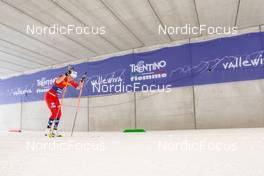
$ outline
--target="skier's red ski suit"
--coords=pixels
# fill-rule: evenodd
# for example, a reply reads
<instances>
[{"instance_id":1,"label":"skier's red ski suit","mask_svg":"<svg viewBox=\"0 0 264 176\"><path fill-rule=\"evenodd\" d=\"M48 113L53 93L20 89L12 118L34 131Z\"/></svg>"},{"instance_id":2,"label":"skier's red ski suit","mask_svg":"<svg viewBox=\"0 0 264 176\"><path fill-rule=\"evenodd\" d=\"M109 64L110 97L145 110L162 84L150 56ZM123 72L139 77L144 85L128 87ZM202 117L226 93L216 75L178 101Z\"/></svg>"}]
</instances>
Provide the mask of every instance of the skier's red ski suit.
<instances>
[{"instance_id":1,"label":"skier's red ski suit","mask_svg":"<svg viewBox=\"0 0 264 176\"><path fill-rule=\"evenodd\" d=\"M65 78L61 83L57 84L56 81L54 83L51 89L47 92L45 96L45 100L51 112L50 120L51 119L60 119L62 114L61 111L61 105L59 99L59 95L63 93L64 89L70 85L71 85L76 88L78 87L78 83L77 83L74 81L69 82L67 78Z\"/></svg>"}]
</instances>

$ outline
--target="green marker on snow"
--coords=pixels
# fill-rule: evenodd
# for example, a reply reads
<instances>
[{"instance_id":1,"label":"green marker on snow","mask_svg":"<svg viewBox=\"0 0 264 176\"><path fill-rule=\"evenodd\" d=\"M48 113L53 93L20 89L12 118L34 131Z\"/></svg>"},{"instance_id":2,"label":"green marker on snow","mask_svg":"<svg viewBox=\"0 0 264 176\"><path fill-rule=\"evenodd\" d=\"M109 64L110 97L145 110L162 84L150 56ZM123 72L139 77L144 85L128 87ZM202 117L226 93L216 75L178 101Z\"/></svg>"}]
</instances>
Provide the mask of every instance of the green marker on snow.
<instances>
[{"instance_id":1,"label":"green marker on snow","mask_svg":"<svg viewBox=\"0 0 264 176\"><path fill-rule=\"evenodd\" d=\"M123 133L124 131L124 133L137 132L147 132L143 129L124 129Z\"/></svg>"}]
</instances>

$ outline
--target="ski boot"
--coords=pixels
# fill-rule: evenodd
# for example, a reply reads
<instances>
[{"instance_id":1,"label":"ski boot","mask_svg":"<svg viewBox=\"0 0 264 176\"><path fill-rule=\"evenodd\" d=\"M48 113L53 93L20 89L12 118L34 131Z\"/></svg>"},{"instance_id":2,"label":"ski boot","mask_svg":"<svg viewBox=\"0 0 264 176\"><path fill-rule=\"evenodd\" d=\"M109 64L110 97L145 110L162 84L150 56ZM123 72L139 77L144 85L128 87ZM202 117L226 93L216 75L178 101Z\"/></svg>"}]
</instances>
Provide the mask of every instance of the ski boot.
<instances>
[{"instance_id":1,"label":"ski boot","mask_svg":"<svg viewBox=\"0 0 264 176\"><path fill-rule=\"evenodd\" d=\"M45 136L48 136L49 138L54 137L54 135L51 129L52 128L47 128L45 132Z\"/></svg>"},{"instance_id":2,"label":"ski boot","mask_svg":"<svg viewBox=\"0 0 264 176\"><path fill-rule=\"evenodd\" d=\"M53 134L54 136L52 137L63 137L61 134L60 135L57 129L55 129L53 130Z\"/></svg>"}]
</instances>

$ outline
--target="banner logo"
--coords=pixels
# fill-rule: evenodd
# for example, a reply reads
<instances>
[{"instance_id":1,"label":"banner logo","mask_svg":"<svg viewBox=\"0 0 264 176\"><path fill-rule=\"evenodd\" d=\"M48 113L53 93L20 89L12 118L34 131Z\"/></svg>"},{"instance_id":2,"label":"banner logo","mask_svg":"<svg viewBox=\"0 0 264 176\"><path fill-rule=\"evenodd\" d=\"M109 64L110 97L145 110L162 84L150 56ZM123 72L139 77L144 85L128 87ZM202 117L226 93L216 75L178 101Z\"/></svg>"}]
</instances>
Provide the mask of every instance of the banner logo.
<instances>
[{"instance_id":1,"label":"banner logo","mask_svg":"<svg viewBox=\"0 0 264 176\"><path fill-rule=\"evenodd\" d=\"M167 77L167 73L166 73L162 70L167 66L167 62L164 60L163 60L156 62L150 63L146 63L142 60L141 60L136 63L138 64L130 64L131 72L134 75L129 79L133 82L136 81L149 80L161 78L165 78Z\"/></svg>"},{"instance_id":2,"label":"banner logo","mask_svg":"<svg viewBox=\"0 0 264 176\"><path fill-rule=\"evenodd\" d=\"M256 67L260 66L264 64L263 51L258 51L245 56L226 56L221 59L223 63L223 66L225 70L232 69L242 68L245 67Z\"/></svg>"},{"instance_id":3,"label":"banner logo","mask_svg":"<svg viewBox=\"0 0 264 176\"><path fill-rule=\"evenodd\" d=\"M31 94L32 92L32 90L30 89L25 89L17 88L13 93L13 95L17 96L22 95Z\"/></svg>"},{"instance_id":4,"label":"banner logo","mask_svg":"<svg viewBox=\"0 0 264 176\"><path fill-rule=\"evenodd\" d=\"M50 88L53 84L56 78L46 79L46 77L42 77L41 79L36 80L37 82L37 86L38 88L36 89L36 93L44 93L48 91L49 91Z\"/></svg>"}]
</instances>

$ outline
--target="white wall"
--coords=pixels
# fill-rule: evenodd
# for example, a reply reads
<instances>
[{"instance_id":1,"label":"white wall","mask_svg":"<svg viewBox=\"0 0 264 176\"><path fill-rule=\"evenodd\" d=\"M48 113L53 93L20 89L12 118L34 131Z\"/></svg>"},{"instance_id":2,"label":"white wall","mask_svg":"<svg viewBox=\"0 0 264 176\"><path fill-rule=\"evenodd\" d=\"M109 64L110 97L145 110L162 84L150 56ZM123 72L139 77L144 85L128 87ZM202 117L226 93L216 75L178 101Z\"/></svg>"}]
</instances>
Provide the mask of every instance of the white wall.
<instances>
[{"instance_id":1,"label":"white wall","mask_svg":"<svg viewBox=\"0 0 264 176\"><path fill-rule=\"evenodd\" d=\"M171 92L163 93L158 92L156 93L144 92L146 93L140 92L136 93L136 121L137 127L152 130L160 130L183 129L191 129L195 128L195 124L193 102L193 91L192 87L186 87L173 89L172 88Z\"/></svg>"},{"instance_id":2,"label":"white wall","mask_svg":"<svg viewBox=\"0 0 264 176\"><path fill-rule=\"evenodd\" d=\"M20 128L21 120L21 104L19 103L16 104L0 105L0 130L3 129Z\"/></svg>"},{"instance_id":3,"label":"white wall","mask_svg":"<svg viewBox=\"0 0 264 176\"><path fill-rule=\"evenodd\" d=\"M247 81L231 83L219 84L213 85L195 86L195 96L196 116L197 128L222 128L245 127L264 127L264 80L257 80L255 81Z\"/></svg>"},{"instance_id":4,"label":"white wall","mask_svg":"<svg viewBox=\"0 0 264 176\"><path fill-rule=\"evenodd\" d=\"M134 99L134 94L132 93L129 93L125 94L120 94L107 96L103 96L93 97L89 98L89 129L93 131L98 131L117 130L121 130L125 128L134 128L135 126L135 113L134 108L135 110Z\"/></svg>"},{"instance_id":5,"label":"white wall","mask_svg":"<svg viewBox=\"0 0 264 176\"><path fill-rule=\"evenodd\" d=\"M204 85L191 87L175 88L169 93L147 93L137 92L134 96L134 93L110 95L111 96L86 97L81 99L81 106L77 118L75 129L79 131L106 131L121 130L125 128L144 128L148 130L159 130L188 129L223 128L254 127L264 127L264 80L256 80L254 81L247 81L228 83ZM22 121L22 129L27 130L45 130L50 113L44 101L28 103L4 105L0 105L0 130L6 130L12 128L19 128ZM60 129L67 131L71 130L76 110L76 98L72 98L64 100L63 115L60 125Z\"/></svg>"}]
</instances>

